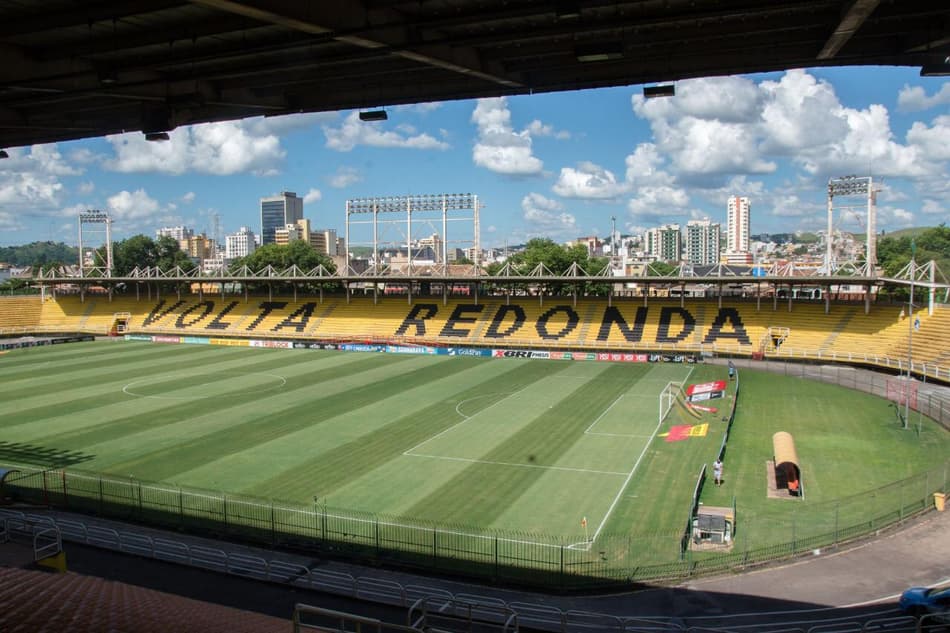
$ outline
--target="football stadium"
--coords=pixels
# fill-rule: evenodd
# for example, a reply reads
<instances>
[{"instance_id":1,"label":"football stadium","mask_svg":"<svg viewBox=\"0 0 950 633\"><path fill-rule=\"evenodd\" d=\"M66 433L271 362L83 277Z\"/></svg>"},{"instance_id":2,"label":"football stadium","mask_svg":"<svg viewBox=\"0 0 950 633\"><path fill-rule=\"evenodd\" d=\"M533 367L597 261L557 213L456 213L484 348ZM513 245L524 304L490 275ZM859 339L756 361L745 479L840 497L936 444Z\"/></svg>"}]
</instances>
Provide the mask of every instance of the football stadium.
<instances>
[{"instance_id":1,"label":"football stadium","mask_svg":"<svg viewBox=\"0 0 950 633\"><path fill-rule=\"evenodd\" d=\"M946 224L945 83L890 90L898 67L931 78L950 74L947 6L929 1L484 0L275 2L267 0L0 1L5 62L0 89L0 225L3 248L32 250L31 261L0 264L0 631L315 631L333 633L922 633L945 623L950 436L950 298ZM219 208L235 221L249 180L275 187L277 175L301 190L260 199L260 226L223 237ZM782 231L751 247L749 191ZM496 186L490 208L476 193L398 195L393 190L478 189ZM436 108L477 101L449 130ZM607 107L580 92L632 88ZM703 214L728 196L725 226ZM577 96L554 107L538 105L543 93ZM303 218L303 202L325 202L318 217ZM217 179L207 190L187 184L194 175ZM344 207L343 234L326 218ZM14 243L39 230L49 242ZM530 114L515 122L508 98ZM844 77L846 66L876 74Z\"/></svg>"},{"instance_id":2,"label":"football stadium","mask_svg":"<svg viewBox=\"0 0 950 633\"><path fill-rule=\"evenodd\" d=\"M898 305L801 301L771 305L762 301L551 297L431 297L311 296L218 297L176 292L165 298L53 294L0 300L7 332L32 333L26 344L3 355L2 416L6 495L61 508L267 545L309 549L340 557L552 589L596 588L743 568L865 536L931 508L935 494L946 490L950 443L945 402L916 391L917 379L944 380L946 352L939 343L950 331L950 313L942 305L920 313L912 383L900 372L908 354L907 319ZM726 464L722 485L713 485L712 464Z\"/></svg>"}]
</instances>

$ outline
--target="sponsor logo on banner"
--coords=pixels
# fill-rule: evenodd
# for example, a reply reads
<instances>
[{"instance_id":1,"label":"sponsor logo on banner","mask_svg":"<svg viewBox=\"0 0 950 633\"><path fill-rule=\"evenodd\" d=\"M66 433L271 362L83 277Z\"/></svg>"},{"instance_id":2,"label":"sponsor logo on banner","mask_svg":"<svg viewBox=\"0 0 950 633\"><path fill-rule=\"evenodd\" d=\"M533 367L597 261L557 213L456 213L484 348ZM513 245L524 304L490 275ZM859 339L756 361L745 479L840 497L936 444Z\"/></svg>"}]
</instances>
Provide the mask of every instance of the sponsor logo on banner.
<instances>
[{"instance_id":1,"label":"sponsor logo on banner","mask_svg":"<svg viewBox=\"0 0 950 633\"><path fill-rule=\"evenodd\" d=\"M520 350L493 350L493 357L516 358L541 359L550 359L550 352L544 351Z\"/></svg>"},{"instance_id":2,"label":"sponsor logo on banner","mask_svg":"<svg viewBox=\"0 0 950 633\"><path fill-rule=\"evenodd\" d=\"M232 346L240 346L245 347L249 346L249 341L242 339L230 339L212 338L208 340L211 345Z\"/></svg>"},{"instance_id":3,"label":"sponsor logo on banner","mask_svg":"<svg viewBox=\"0 0 950 633\"><path fill-rule=\"evenodd\" d=\"M124 338L128 341L143 341L152 342L152 336L150 335L130 334L126 334Z\"/></svg>"},{"instance_id":4,"label":"sponsor logo on banner","mask_svg":"<svg viewBox=\"0 0 950 633\"><path fill-rule=\"evenodd\" d=\"M670 427L669 432L661 434L658 437L664 437L666 442L673 442L682 441L692 437L706 437L708 430L708 423L696 425L678 425Z\"/></svg>"},{"instance_id":5,"label":"sponsor logo on banner","mask_svg":"<svg viewBox=\"0 0 950 633\"><path fill-rule=\"evenodd\" d=\"M701 405L692 405L692 408L711 413L717 413L718 409L717 407Z\"/></svg>"},{"instance_id":6,"label":"sponsor logo on banner","mask_svg":"<svg viewBox=\"0 0 950 633\"><path fill-rule=\"evenodd\" d=\"M344 351L367 352L385 352L385 346L381 345L359 344L344 344L339 347Z\"/></svg>"},{"instance_id":7,"label":"sponsor logo on banner","mask_svg":"<svg viewBox=\"0 0 950 633\"><path fill-rule=\"evenodd\" d=\"M430 347L410 346L394 346L390 345L385 348L388 353L408 354L434 354L436 353L435 349Z\"/></svg>"},{"instance_id":8,"label":"sponsor logo on banner","mask_svg":"<svg viewBox=\"0 0 950 633\"><path fill-rule=\"evenodd\" d=\"M721 392L726 389L726 381L713 381L709 382L689 385L686 390L686 394L691 396L693 395L706 393ZM714 397L721 397L721 393L720 396L711 396Z\"/></svg>"},{"instance_id":9,"label":"sponsor logo on banner","mask_svg":"<svg viewBox=\"0 0 950 633\"><path fill-rule=\"evenodd\" d=\"M451 356L463 356L486 357L492 357L492 350L486 349L464 348L447 348L447 354Z\"/></svg>"},{"instance_id":10,"label":"sponsor logo on banner","mask_svg":"<svg viewBox=\"0 0 950 633\"><path fill-rule=\"evenodd\" d=\"M152 337L152 342L163 343L181 343L181 337L173 336L167 336L157 335Z\"/></svg>"},{"instance_id":11,"label":"sponsor logo on banner","mask_svg":"<svg viewBox=\"0 0 950 633\"><path fill-rule=\"evenodd\" d=\"M290 341L254 340L251 340L249 343L249 347L264 348L270 348L291 349L294 344Z\"/></svg>"},{"instance_id":12,"label":"sponsor logo on banner","mask_svg":"<svg viewBox=\"0 0 950 633\"><path fill-rule=\"evenodd\" d=\"M209 344L209 338L205 337L199 337L187 336L182 338L182 342L188 344Z\"/></svg>"}]
</instances>

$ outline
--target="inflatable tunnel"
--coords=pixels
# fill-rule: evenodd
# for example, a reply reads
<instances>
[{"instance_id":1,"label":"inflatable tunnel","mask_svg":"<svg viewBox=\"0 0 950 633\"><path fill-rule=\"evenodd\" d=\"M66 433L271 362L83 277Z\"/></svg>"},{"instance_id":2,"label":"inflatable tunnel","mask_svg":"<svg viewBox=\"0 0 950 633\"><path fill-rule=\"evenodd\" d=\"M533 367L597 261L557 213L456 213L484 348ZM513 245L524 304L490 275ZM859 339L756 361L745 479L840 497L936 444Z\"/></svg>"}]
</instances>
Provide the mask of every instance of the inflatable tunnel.
<instances>
[{"instance_id":1,"label":"inflatable tunnel","mask_svg":"<svg viewBox=\"0 0 950 633\"><path fill-rule=\"evenodd\" d=\"M775 471L776 488L787 490L789 495L803 497L804 493L802 483L801 471L793 439L790 433L782 431L773 434L773 460Z\"/></svg>"}]
</instances>

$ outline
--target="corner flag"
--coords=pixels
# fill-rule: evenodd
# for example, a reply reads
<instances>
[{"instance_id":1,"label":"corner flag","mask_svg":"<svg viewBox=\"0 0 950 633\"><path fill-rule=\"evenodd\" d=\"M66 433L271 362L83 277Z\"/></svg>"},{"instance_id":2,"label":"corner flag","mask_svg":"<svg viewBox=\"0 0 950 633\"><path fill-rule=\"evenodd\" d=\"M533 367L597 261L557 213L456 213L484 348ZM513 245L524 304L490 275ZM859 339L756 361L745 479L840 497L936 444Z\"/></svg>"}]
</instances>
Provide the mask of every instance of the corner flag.
<instances>
[{"instance_id":1,"label":"corner flag","mask_svg":"<svg viewBox=\"0 0 950 633\"><path fill-rule=\"evenodd\" d=\"M586 516L582 518L581 523L582 527L587 527L587 521Z\"/></svg>"}]
</instances>

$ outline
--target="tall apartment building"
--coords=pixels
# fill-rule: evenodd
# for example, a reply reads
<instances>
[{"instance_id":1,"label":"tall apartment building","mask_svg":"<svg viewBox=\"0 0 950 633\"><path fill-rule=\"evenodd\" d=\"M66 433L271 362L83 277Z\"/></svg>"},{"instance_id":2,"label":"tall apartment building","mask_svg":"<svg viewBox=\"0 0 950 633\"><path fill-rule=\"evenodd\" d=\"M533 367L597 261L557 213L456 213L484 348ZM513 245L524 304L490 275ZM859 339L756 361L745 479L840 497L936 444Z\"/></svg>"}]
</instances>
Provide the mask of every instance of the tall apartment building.
<instances>
[{"instance_id":1,"label":"tall apartment building","mask_svg":"<svg viewBox=\"0 0 950 633\"><path fill-rule=\"evenodd\" d=\"M682 252L682 233L678 224L669 224L647 230L644 238L646 251L658 260L671 262L680 260Z\"/></svg>"},{"instance_id":2,"label":"tall apartment building","mask_svg":"<svg viewBox=\"0 0 950 633\"><path fill-rule=\"evenodd\" d=\"M721 242L721 224L712 222L708 219L701 220L691 220L687 222L685 240L685 260L695 265L711 265L719 262Z\"/></svg>"},{"instance_id":3,"label":"tall apartment building","mask_svg":"<svg viewBox=\"0 0 950 633\"><path fill-rule=\"evenodd\" d=\"M298 197L294 192L285 191L276 196L261 198L260 202L261 216L261 246L276 242L276 231L303 219L303 199Z\"/></svg>"},{"instance_id":4,"label":"tall apartment building","mask_svg":"<svg viewBox=\"0 0 950 633\"><path fill-rule=\"evenodd\" d=\"M216 252L217 247L213 239L209 238L204 234L199 234L187 238L179 242L182 251L195 261L199 261L214 256Z\"/></svg>"},{"instance_id":5,"label":"tall apartment building","mask_svg":"<svg viewBox=\"0 0 950 633\"><path fill-rule=\"evenodd\" d=\"M727 206L727 254L750 253L750 202L748 197L731 196L728 201Z\"/></svg>"},{"instance_id":6,"label":"tall apartment building","mask_svg":"<svg viewBox=\"0 0 950 633\"><path fill-rule=\"evenodd\" d=\"M256 249L255 235L247 226L242 226L236 233L227 235L225 239L225 255L226 259L235 259L247 256Z\"/></svg>"},{"instance_id":7,"label":"tall apartment building","mask_svg":"<svg viewBox=\"0 0 950 633\"><path fill-rule=\"evenodd\" d=\"M190 228L183 226L179 226L175 227L163 227L157 230L156 231L156 237L162 237L166 236L174 239L179 242L186 240L194 236L194 231Z\"/></svg>"}]
</instances>

